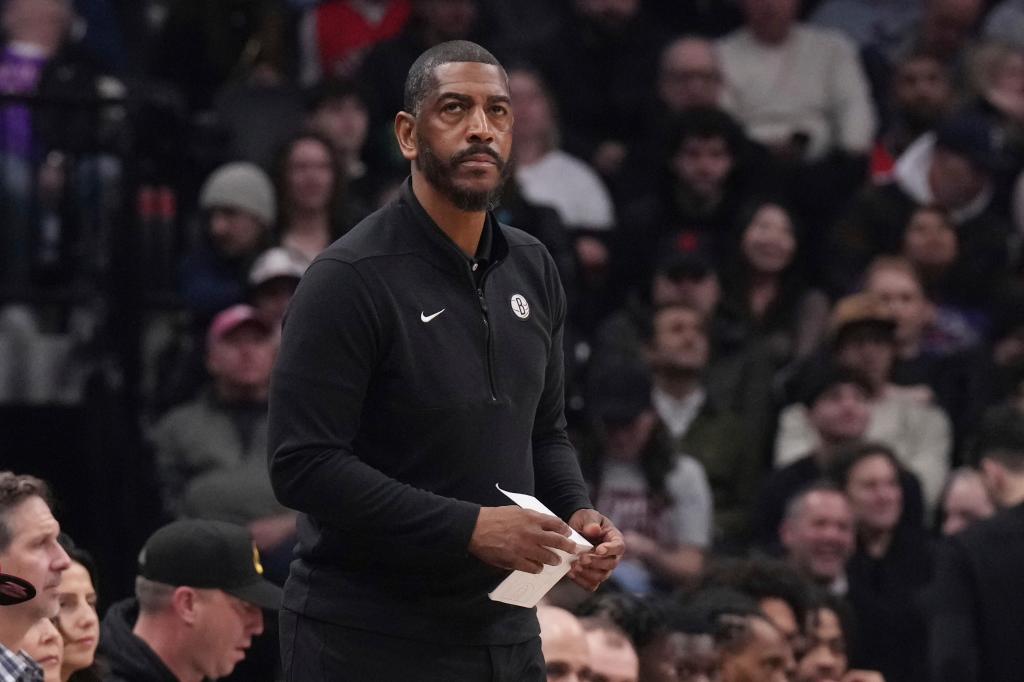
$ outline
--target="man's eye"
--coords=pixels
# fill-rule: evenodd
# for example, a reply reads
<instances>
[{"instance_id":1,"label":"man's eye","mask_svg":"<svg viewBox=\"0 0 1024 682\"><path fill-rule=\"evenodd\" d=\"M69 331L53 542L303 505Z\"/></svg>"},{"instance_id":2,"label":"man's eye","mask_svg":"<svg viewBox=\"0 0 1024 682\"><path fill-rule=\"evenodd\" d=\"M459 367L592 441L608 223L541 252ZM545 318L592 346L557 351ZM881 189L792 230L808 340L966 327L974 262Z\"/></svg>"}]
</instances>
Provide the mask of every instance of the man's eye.
<instances>
[{"instance_id":1,"label":"man's eye","mask_svg":"<svg viewBox=\"0 0 1024 682\"><path fill-rule=\"evenodd\" d=\"M462 110L463 106L461 103L455 102L448 102L443 107L443 111L448 112L456 112Z\"/></svg>"},{"instance_id":2,"label":"man's eye","mask_svg":"<svg viewBox=\"0 0 1024 682\"><path fill-rule=\"evenodd\" d=\"M500 105L496 105L491 108L492 115L493 114L501 116L507 115L508 111L506 107Z\"/></svg>"}]
</instances>

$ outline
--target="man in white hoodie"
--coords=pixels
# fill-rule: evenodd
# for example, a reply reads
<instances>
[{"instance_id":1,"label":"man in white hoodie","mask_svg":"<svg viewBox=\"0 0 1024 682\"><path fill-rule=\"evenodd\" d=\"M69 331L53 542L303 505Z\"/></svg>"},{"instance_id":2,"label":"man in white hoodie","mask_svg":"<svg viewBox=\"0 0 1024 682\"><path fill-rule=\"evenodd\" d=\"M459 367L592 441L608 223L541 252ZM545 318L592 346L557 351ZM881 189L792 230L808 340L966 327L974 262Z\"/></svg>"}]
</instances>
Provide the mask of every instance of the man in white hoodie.
<instances>
[{"instance_id":1,"label":"man in white hoodie","mask_svg":"<svg viewBox=\"0 0 1024 682\"><path fill-rule=\"evenodd\" d=\"M957 229L960 253L953 277L963 285L959 293L967 304L985 301L1006 269L1009 222L993 210L994 179L1005 167L1004 142L999 130L980 114L962 113L944 121L935 132L922 135L899 157L890 182L867 189L833 228L830 239L833 286L837 294L851 291L870 258L881 253L897 253L910 216L918 207L934 205L946 210Z\"/></svg>"}]
</instances>

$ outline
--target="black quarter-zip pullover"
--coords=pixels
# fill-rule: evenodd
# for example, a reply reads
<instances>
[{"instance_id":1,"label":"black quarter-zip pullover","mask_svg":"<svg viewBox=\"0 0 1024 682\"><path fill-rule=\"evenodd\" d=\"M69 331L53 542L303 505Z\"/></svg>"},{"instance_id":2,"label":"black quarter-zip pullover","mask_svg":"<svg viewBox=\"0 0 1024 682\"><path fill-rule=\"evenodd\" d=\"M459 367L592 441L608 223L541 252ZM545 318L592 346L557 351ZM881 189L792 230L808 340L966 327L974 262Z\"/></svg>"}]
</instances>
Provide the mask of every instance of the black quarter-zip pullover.
<instances>
[{"instance_id":1,"label":"black quarter-zip pullover","mask_svg":"<svg viewBox=\"0 0 1024 682\"><path fill-rule=\"evenodd\" d=\"M467 550L480 508L511 503L494 487L535 494L562 519L591 506L574 451L565 434L562 337L566 303L553 260L538 240L487 215L491 249L478 279L469 259L435 224L416 199L407 180L399 198L366 219L320 255L308 269L290 305L270 392L270 476L281 503L300 511L298 556L286 586L284 607L331 623L428 641L491 645L519 643L539 634L534 611L490 601L486 595L508 574L476 560Z\"/></svg>"}]
</instances>

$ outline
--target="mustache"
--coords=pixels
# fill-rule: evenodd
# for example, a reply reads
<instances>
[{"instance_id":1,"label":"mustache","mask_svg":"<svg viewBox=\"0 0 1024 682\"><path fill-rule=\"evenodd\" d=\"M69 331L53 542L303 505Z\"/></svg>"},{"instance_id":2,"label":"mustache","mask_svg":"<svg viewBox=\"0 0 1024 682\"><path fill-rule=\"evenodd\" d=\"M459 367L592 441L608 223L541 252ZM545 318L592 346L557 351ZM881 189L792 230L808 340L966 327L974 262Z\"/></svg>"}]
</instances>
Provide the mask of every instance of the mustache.
<instances>
[{"instance_id":1,"label":"mustache","mask_svg":"<svg viewBox=\"0 0 1024 682\"><path fill-rule=\"evenodd\" d=\"M502 170L507 163L492 148L484 144L474 144L463 150L452 155L450 162L453 166L462 162L475 155L485 154L493 159L498 169Z\"/></svg>"}]
</instances>

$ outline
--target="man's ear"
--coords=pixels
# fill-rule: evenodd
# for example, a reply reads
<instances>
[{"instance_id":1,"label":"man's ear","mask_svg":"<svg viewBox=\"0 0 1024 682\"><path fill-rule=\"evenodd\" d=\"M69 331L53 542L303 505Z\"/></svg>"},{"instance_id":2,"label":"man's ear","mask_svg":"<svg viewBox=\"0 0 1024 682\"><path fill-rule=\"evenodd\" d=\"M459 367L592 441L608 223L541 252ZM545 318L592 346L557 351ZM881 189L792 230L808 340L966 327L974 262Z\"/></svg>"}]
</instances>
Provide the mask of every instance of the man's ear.
<instances>
[{"instance_id":1,"label":"man's ear","mask_svg":"<svg viewBox=\"0 0 1024 682\"><path fill-rule=\"evenodd\" d=\"M396 138L402 155L407 161L414 161L418 155L418 151L416 143L415 127L416 123L415 118L407 112L401 111L396 116L394 125Z\"/></svg>"},{"instance_id":2,"label":"man's ear","mask_svg":"<svg viewBox=\"0 0 1024 682\"><path fill-rule=\"evenodd\" d=\"M172 605L175 612L181 620L190 625L195 623L197 618L196 605L198 598L198 594L193 588L182 586L175 589L172 596Z\"/></svg>"}]
</instances>

